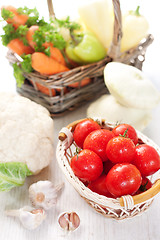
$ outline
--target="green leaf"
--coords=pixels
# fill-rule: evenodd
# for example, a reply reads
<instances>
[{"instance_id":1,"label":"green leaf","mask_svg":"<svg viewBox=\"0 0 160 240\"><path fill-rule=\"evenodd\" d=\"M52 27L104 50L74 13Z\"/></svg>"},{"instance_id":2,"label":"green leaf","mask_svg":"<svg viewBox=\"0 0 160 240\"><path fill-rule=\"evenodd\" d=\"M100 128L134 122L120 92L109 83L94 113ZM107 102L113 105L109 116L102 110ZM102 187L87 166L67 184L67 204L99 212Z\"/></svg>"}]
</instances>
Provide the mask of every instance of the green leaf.
<instances>
[{"instance_id":1,"label":"green leaf","mask_svg":"<svg viewBox=\"0 0 160 240\"><path fill-rule=\"evenodd\" d=\"M28 40L27 42L26 36L28 29L29 28L25 25L20 25L15 31L15 29L12 24L6 24L3 28L4 33L5 34L1 35L2 39L2 44L6 46L8 45L10 41L16 38L18 38L23 41L24 45L28 45Z\"/></svg>"},{"instance_id":2,"label":"green leaf","mask_svg":"<svg viewBox=\"0 0 160 240\"><path fill-rule=\"evenodd\" d=\"M7 46L11 40L12 40L18 37L18 35L15 29L12 24L8 24L4 26L3 29L4 33L5 34L1 35L2 40L2 44L5 46Z\"/></svg>"},{"instance_id":3,"label":"green leaf","mask_svg":"<svg viewBox=\"0 0 160 240\"><path fill-rule=\"evenodd\" d=\"M29 28L25 25L21 25L17 28L16 32L17 34L17 38L18 38L23 41L24 45L28 46L28 42L26 38L26 35Z\"/></svg>"},{"instance_id":4,"label":"green leaf","mask_svg":"<svg viewBox=\"0 0 160 240\"><path fill-rule=\"evenodd\" d=\"M25 78L23 74L23 72L25 72L29 73L33 71L31 58L31 54L27 54L29 55L20 56L23 58L23 62L22 60L21 64L15 63L12 65L14 70L14 76L16 80L18 88L19 87L21 87L24 82Z\"/></svg>"},{"instance_id":5,"label":"green leaf","mask_svg":"<svg viewBox=\"0 0 160 240\"><path fill-rule=\"evenodd\" d=\"M26 7L21 8L23 7L18 8L17 11L20 14L24 14L28 16L29 17L26 23L27 26L29 27L33 25L43 25L47 22L44 21L44 19L39 19L39 14L36 8L30 9L25 6Z\"/></svg>"},{"instance_id":6,"label":"green leaf","mask_svg":"<svg viewBox=\"0 0 160 240\"><path fill-rule=\"evenodd\" d=\"M38 17L39 17L39 14L37 9L36 8L30 9L29 8L25 6L26 7L21 8L23 7L19 7L17 10L18 13L20 14L24 14L29 16L32 15Z\"/></svg>"},{"instance_id":7,"label":"green leaf","mask_svg":"<svg viewBox=\"0 0 160 240\"><path fill-rule=\"evenodd\" d=\"M77 22L71 21L70 22L70 17L68 16L67 18L63 20L56 19L52 22L54 23L55 20L55 22L59 27L63 27L69 29L70 31L79 30L81 26Z\"/></svg>"},{"instance_id":8,"label":"green leaf","mask_svg":"<svg viewBox=\"0 0 160 240\"><path fill-rule=\"evenodd\" d=\"M8 191L17 186L20 186L24 184L25 180L26 177L32 175L32 172L30 171L25 163L17 162L9 162L5 163L0 163L0 191Z\"/></svg>"},{"instance_id":9,"label":"green leaf","mask_svg":"<svg viewBox=\"0 0 160 240\"><path fill-rule=\"evenodd\" d=\"M35 25L38 25L38 17L36 16L33 16L29 17L26 23L28 27Z\"/></svg>"},{"instance_id":10,"label":"green leaf","mask_svg":"<svg viewBox=\"0 0 160 240\"><path fill-rule=\"evenodd\" d=\"M21 58L23 58L23 61L21 63L21 67L23 71L29 73L33 71L32 65L31 54L27 54L29 55L25 55Z\"/></svg>"},{"instance_id":11,"label":"green leaf","mask_svg":"<svg viewBox=\"0 0 160 240\"><path fill-rule=\"evenodd\" d=\"M5 20L7 20L9 18L13 18L14 17L14 13L4 8L2 8L1 13L1 17Z\"/></svg>"},{"instance_id":12,"label":"green leaf","mask_svg":"<svg viewBox=\"0 0 160 240\"><path fill-rule=\"evenodd\" d=\"M45 49L44 52L46 55L50 57L51 53L50 51L50 47L49 47Z\"/></svg>"},{"instance_id":13,"label":"green leaf","mask_svg":"<svg viewBox=\"0 0 160 240\"><path fill-rule=\"evenodd\" d=\"M24 83L25 77L23 76L23 72L20 66L16 63L15 63L11 66L13 66L14 74L15 80L16 78L17 86L20 87L22 87L20 86Z\"/></svg>"}]
</instances>

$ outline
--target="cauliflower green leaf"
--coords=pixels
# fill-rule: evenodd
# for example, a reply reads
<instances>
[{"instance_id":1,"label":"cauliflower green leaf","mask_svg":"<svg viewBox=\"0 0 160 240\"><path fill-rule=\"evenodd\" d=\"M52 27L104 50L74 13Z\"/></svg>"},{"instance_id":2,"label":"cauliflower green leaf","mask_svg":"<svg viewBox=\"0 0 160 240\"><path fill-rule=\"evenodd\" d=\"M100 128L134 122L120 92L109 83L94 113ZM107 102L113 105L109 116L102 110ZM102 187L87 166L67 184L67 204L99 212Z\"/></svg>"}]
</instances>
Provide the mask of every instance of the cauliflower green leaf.
<instances>
[{"instance_id":1,"label":"cauliflower green leaf","mask_svg":"<svg viewBox=\"0 0 160 240\"><path fill-rule=\"evenodd\" d=\"M25 180L26 177L32 175L32 172L30 171L25 163L17 162L8 162L6 163L0 163L0 192L3 191L8 191L17 186L20 186L24 184Z\"/></svg>"}]
</instances>

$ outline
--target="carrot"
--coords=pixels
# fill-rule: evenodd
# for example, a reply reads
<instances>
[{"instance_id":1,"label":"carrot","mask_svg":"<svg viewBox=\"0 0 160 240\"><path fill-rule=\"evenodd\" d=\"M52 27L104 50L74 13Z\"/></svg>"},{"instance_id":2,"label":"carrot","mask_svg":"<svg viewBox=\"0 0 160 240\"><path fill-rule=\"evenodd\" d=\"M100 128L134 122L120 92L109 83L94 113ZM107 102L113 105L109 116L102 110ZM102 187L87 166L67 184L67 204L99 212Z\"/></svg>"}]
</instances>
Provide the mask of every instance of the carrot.
<instances>
[{"instance_id":1,"label":"carrot","mask_svg":"<svg viewBox=\"0 0 160 240\"><path fill-rule=\"evenodd\" d=\"M33 35L35 31L39 29L39 26L35 25L34 25L30 27L26 35L27 40L29 44L32 48L35 48L36 44L33 40Z\"/></svg>"},{"instance_id":2,"label":"carrot","mask_svg":"<svg viewBox=\"0 0 160 240\"><path fill-rule=\"evenodd\" d=\"M61 64L65 66L66 66L66 63L64 58L61 52L58 48L52 46L54 45L51 43L46 42L42 45L46 48L50 47L50 53L51 53L50 57L54 59Z\"/></svg>"},{"instance_id":3,"label":"carrot","mask_svg":"<svg viewBox=\"0 0 160 240\"><path fill-rule=\"evenodd\" d=\"M25 24L27 21L29 17L28 16L24 14L20 14L18 13L16 8L12 6L5 6L0 9L4 9L8 10L14 14L13 18L8 18L6 21L8 22L6 23L13 24L14 27L17 28L21 25L25 25Z\"/></svg>"},{"instance_id":4,"label":"carrot","mask_svg":"<svg viewBox=\"0 0 160 240\"><path fill-rule=\"evenodd\" d=\"M12 40L11 40L7 46L7 47L13 51L14 52L21 56L23 54L31 54L35 51L29 46L25 46L23 43L23 41L17 38Z\"/></svg>"},{"instance_id":5,"label":"carrot","mask_svg":"<svg viewBox=\"0 0 160 240\"><path fill-rule=\"evenodd\" d=\"M69 69L65 66L59 63L54 59L45 55L45 54L40 52L36 52L32 54L32 68L42 74L45 74L50 75L62 72L68 71Z\"/></svg>"},{"instance_id":6,"label":"carrot","mask_svg":"<svg viewBox=\"0 0 160 240\"><path fill-rule=\"evenodd\" d=\"M73 83L68 85L69 87L76 88L80 86L81 87L88 85L91 81L91 79L87 77L83 79L82 79L80 83L79 82L75 82Z\"/></svg>"},{"instance_id":7,"label":"carrot","mask_svg":"<svg viewBox=\"0 0 160 240\"><path fill-rule=\"evenodd\" d=\"M50 92L48 88L38 83L36 83L37 89L41 92L45 94L50 96ZM56 93L55 89L52 89L51 91L53 97L54 95L55 97Z\"/></svg>"}]
</instances>

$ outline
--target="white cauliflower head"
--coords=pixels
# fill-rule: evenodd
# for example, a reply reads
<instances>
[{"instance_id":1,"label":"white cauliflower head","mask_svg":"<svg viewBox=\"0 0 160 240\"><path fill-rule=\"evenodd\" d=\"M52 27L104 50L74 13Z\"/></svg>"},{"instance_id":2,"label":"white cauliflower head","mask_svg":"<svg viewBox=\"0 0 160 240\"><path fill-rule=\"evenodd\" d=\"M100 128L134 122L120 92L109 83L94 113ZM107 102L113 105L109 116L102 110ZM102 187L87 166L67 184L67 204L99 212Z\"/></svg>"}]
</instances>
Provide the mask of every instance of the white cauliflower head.
<instances>
[{"instance_id":1,"label":"white cauliflower head","mask_svg":"<svg viewBox=\"0 0 160 240\"><path fill-rule=\"evenodd\" d=\"M37 173L47 166L48 166L53 157L53 121L50 116L48 110L36 103L24 97L17 95L9 93L0 93L0 162L22 162L27 164L29 170L35 174Z\"/></svg>"}]
</instances>

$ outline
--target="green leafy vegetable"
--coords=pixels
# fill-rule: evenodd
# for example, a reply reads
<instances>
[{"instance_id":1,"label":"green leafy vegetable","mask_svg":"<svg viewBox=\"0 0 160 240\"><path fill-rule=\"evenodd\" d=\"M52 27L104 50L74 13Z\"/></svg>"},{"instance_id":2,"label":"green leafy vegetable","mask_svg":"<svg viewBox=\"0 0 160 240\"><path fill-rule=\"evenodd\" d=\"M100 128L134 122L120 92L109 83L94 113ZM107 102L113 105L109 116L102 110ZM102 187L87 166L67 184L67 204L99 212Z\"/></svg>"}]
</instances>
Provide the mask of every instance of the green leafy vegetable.
<instances>
[{"instance_id":1,"label":"green leafy vegetable","mask_svg":"<svg viewBox=\"0 0 160 240\"><path fill-rule=\"evenodd\" d=\"M44 52L46 55L50 57L51 53L50 51L50 47L49 47L45 49Z\"/></svg>"},{"instance_id":2,"label":"green leafy vegetable","mask_svg":"<svg viewBox=\"0 0 160 240\"><path fill-rule=\"evenodd\" d=\"M77 23L75 22L70 21L70 17L68 16L66 19L62 20L57 19L57 17L53 22L52 20L50 21L54 23L55 22L59 27L63 27L69 29L70 31L71 32L75 30L79 30L81 26Z\"/></svg>"},{"instance_id":3,"label":"green leafy vegetable","mask_svg":"<svg viewBox=\"0 0 160 240\"><path fill-rule=\"evenodd\" d=\"M17 83L18 88L19 87L22 87L20 86L24 83L25 77L23 76L23 72L20 66L16 63L15 63L11 66L13 66L14 73L13 73Z\"/></svg>"},{"instance_id":4,"label":"green leafy vegetable","mask_svg":"<svg viewBox=\"0 0 160 240\"><path fill-rule=\"evenodd\" d=\"M1 13L1 17L5 20L7 20L9 18L13 18L14 17L14 13L4 8L2 8Z\"/></svg>"},{"instance_id":5,"label":"green leafy vegetable","mask_svg":"<svg viewBox=\"0 0 160 240\"><path fill-rule=\"evenodd\" d=\"M17 9L17 12L20 14L24 14L29 16L28 21L27 19L26 25L29 27L33 25L37 25L42 26L46 24L45 20L43 19L45 18L39 19L39 14L36 8L30 9L25 6L24 8L21 7Z\"/></svg>"},{"instance_id":6,"label":"green leafy vegetable","mask_svg":"<svg viewBox=\"0 0 160 240\"><path fill-rule=\"evenodd\" d=\"M32 15L39 17L39 14L36 8L30 9L28 7L24 6L23 8L21 7L18 8L17 11L19 14L24 14L29 16Z\"/></svg>"},{"instance_id":7,"label":"green leafy vegetable","mask_svg":"<svg viewBox=\"0 0 160 240\"><path fill-rule=\"evenodd\" d=\"M21 67L23 71L29 73L33 71L31 58L31 54L27 54L29 55L25 55L21 58L23 58L23 61L21 63Z\"/></svg>"},{"instance_id":8,"label":"green leafy vegetable","mask_svg":"<svg viewBox=\"0 0 160 240\"><path fill-rule=\"evenodd\" d=\"M16 39L14 38L18 38L23 41L24 45L28 45L27 39L26 38L26 34L28 30L28 27L26 25L22 25L20 26L16 29L14 28L12 24L6 24L3 28L4 33L5 34L1 35L2 40L2 44L5 46L7 46L11 40Z\"/></svg>"},{"instance_id":9,"label":"green leafy vegetable","mask_svg":"<svg viewBox=\"0 0 160 240\"><path fill-rule=\"evenodd\" d=\"M33 71L32 65L31 62L31 54L27 54L29 55L25 55L21 58L23 58L23 62L22 60L21 64L15 63L13 65L14 72L14 76L16 80L17 84L18 87L22 87L21 86L24 82L25 78L23 74L23 72L25 72L29 73Z\"/></svg>"},{"instance_id":10,"label":"green leafy vegetable","mask_svg":"<svg viewBox=\"0 0 160 240\"><path fill-rule=\"evenodd\" d=\"M8 162L6 163L0 163L0 191L8 191L17 186L19 186L23 185L26 177L32 175L32 173L28 168L26 164L19 162Z\"/></svg>"},{"instance_id":11,"label":"green leafy vegetable","mask_svg":"<svg viewBox=\"0 0 160 240\"><path fill-rule=\"evenodd\" d=\"M3 29L4 33L5 34L1 35L2 40L2 44L5 46L7 46L11 40L12 40L18 37L18 35L15 29L12 24L8 24L4 26Z\"/></svg>"},{"instance_id":12,"label":"green leafy vegetable","mask_svg":"<svg viewBox=\"0 0 160 240\"><path fill-rule=\"evenodd\" d=\"M17 35L18 38L23 41L24 45L28 46L28 42L26 38L27 30L28 32L28 27L25 25L20 25L17 29L16 31Z\"/></svg>"},{"instance_id":13,"label":"green leafy vegetable","mask_svg":"<svg viewBox=\"0 0 160 240\"><path fill-rule=\"evenodd\" d=\"M39 30L34 33L33 37L33 41L37 43L36 44L35 51L39 51L44 52L45 48L43 45L46 41L47 42L53 43L54 47L61 49L61 50L65 48L66 44L66 42L63 37L54 26L49 23L44 24L46 25L40 26L39 25Z\"/></svg>"}]
</instances>

